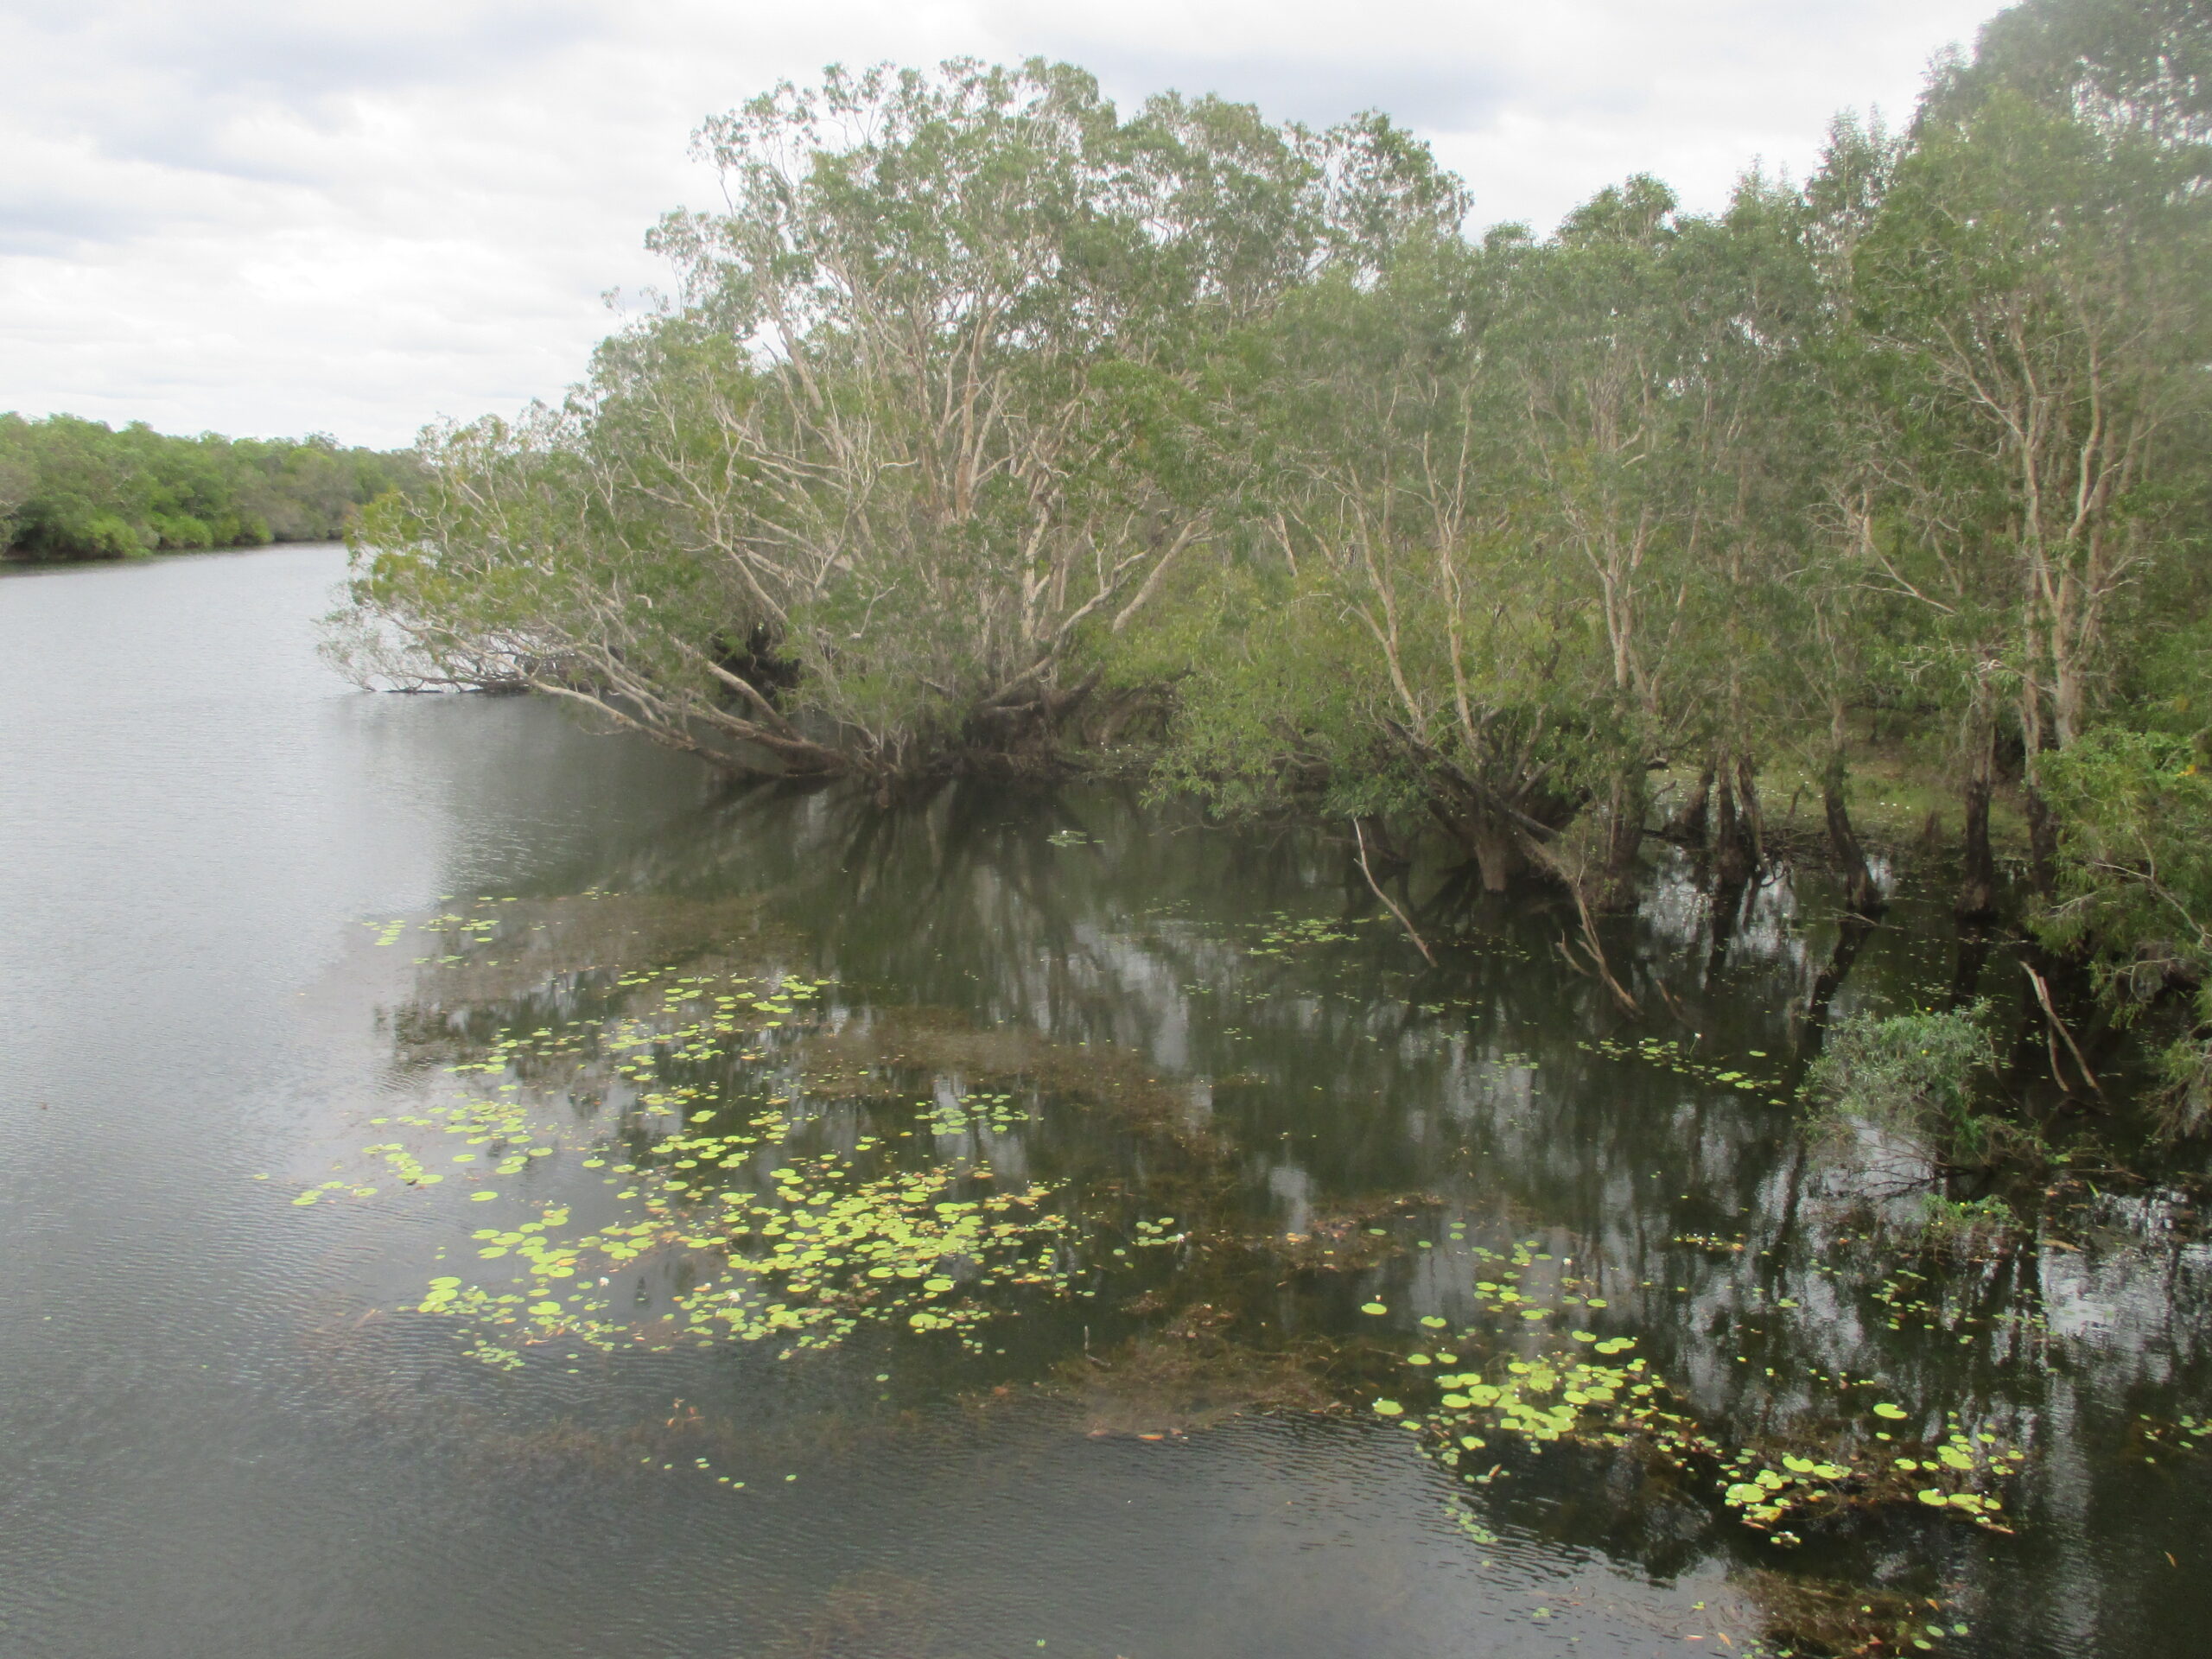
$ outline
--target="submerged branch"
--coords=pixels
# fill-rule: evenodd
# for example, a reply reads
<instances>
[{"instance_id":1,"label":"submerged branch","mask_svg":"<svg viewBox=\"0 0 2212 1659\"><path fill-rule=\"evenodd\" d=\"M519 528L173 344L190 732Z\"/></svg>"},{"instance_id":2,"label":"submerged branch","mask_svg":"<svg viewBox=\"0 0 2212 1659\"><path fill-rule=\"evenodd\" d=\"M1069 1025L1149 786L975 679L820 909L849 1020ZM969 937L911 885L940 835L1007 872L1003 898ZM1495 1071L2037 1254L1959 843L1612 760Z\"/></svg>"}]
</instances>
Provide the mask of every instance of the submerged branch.
<instances>
[{"instance_id":1,"label":"submerged branch","mask_svg":"<svg viewBox=\"0 0 2212 1659\"><path fill-rule=\"evenodd\" d=\"M1362 826L1356 817L1353 822L1359 864L1371 890L1396 919L1423 957L1433 967L1436 963L1436 957L1404 910L1390 899L1375 876L1369 861Z\"/></svg>"}]
</instances>

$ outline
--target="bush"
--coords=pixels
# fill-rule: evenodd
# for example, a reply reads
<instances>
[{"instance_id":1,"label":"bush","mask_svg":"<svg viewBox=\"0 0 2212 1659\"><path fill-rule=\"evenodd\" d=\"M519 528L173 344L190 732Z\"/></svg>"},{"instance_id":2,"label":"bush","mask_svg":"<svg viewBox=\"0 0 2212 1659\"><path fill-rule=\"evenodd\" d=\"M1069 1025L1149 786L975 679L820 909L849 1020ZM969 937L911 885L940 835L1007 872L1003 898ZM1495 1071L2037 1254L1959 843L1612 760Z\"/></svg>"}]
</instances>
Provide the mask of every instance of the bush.
<instances>
[{"instance_id":1,"label":"bush","mask_svg":"<svg viewBox=\"0 0 2212 1659\"><path fill-rule=\"evenodd\" d=\"M2035 918L2038 931L2053 944L2088 952L2123 1013L2136 1012L2176 985L2194 988L2185 1027L2160 1056L2159 1130L2169 1136L2199 1133L2212 1123L2212 728L2200 728L2193 736L2112 729L2097 730L2045 763L2047 794L2063 822L2055 895ZM2187 712L2188 696L2171 713Z\"/></svg>"},{"instance_id":2,"label":"bush","mask_svg":"<svg viewBox=\"0 0 2212 1659\"><path fill-rule=\"evenodd\" d=\"M1867 1124L1908 1140L1934 1164L1989 1163L2017 1137L2002 1121L1974 1109L1977 1088L1996 1067L1997 1053L1986 1025L1987 1004L1979 1002L1965 1010L1919 1012L1884 1017L1859 1014L1838 1021L1808 1077L1808 1086L1833 1122Z\"/></svg>"}]
</instances>

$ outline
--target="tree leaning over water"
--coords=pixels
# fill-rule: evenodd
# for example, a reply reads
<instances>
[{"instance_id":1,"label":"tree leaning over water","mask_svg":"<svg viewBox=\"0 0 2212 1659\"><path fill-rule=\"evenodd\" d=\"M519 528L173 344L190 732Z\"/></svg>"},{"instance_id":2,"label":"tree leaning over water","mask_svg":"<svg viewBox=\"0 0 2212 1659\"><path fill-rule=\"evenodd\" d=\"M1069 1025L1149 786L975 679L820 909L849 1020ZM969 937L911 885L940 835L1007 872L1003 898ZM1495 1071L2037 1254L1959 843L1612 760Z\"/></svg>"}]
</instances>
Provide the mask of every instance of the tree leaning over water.
<instances>
[{"instance_id":1,"label":"tree leaning over water","mask_svg":"<svg viewBox=\"0 0 2212 1659\"><path fill-rule=\"evenodd\" d=\"M1124 123L1081 71L1039 62L1010 71L960 60L937 73L831 71L817 88L784 86L702 128L697 146L722 172L729 212L671 215L653 238L682 276L680 296L601 347L590 380L560 409L440 431L425 440L431 482L416 503L372 521L356 603L403 640L428 678L513 682L586 702L666 741L800 770L900 774L976 762L1045 760L1073 721L1134 689L1106 685L1111 643L1173 588L1180 569L1211 546L1251 458L1230 445L1237 334L1325 268L1374 264L1417 227L1440 233L1465 212L1457 188L1386 122L1369 119L1324 135L1267 125L1247 106L1163 96Z\"/></svg>"},{"instance_id":2,"label":"tree leaning over water","mask_svg":"<svg viewBox=\"0 0 2212 1659\"><path fill-rule=\"evenodd\" d=\"M2210 16L2200 3L2031 0L1991 23L1974 57L1940 66L1914 123L1896 137L1846 119L1803 185L1749 175L1722 213L1694 216L1643 175L1599 194L1546 238L1512 226L1468 237L1466 191L1379 115L1319 133L1214 99L1154 98L1126 119L1067 65L830 73L814 88L781 87L702 129L728 207L662 223L677 292L600 349L589 379L562 407L430 433L425 487L365 526L349 626L357 659L428 682L534 685L735 766L899 777L1061 766L1137 733L1154 778L1234 809L1275 805L1440 829L1497 888L1534 871L1599 906L1624 900L1647 836L1688 840L1732 892L1766 858L1761 776L1782 760L1816 779L1828 842L1858 909L1880 904L1851 810L1853 768L1877 747L1938 779L1961 803L1965 913L1993 903L1993 804L2019 803L2042 886L2082 879L2078 812L2104 795L2055 782L2064 755L2100 728L2179 721L2204 672Z\"/></svg>"}]
</instances>

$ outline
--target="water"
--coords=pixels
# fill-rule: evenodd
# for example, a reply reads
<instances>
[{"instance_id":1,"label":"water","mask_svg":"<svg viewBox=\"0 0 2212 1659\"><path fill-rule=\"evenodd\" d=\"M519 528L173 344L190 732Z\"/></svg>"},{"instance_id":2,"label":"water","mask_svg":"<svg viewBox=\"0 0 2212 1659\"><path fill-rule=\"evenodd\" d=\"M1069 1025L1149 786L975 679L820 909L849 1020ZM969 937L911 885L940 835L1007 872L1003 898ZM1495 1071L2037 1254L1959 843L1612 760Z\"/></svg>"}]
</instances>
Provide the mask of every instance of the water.
<instances>
[{"instance_id":1,"label":"water","mask_svg":"<svg viewBox=\"0 0 2212 1659\"><path fill-rule=\"evenodd\" d=\"M1719 949L1688 873L1668 867L1611 947L1653 1013L1630 1021L1558 953L1573 918L1539 901L1465 908L1430 970L1323 836L1224 835L1104 790L1031 797L961 785L889 812L836 792L749 791L535 700L361 696L315 662L311 625L342 569L337 549L294 549L0 579L0 1655L229 1656L1294 1656L1764 1651L1898 1622L1950 1654L2194 1655L2211 1613L2208 1464L2175 1421L2207 1411L2206 1262L2183 1170L2061 1172L2034 1234L1925 1250L1906 1238L1891 1153L1808 1145L1792 1096L1821 989L1839 1011L1945 997L1961 945L1915 887L1852 957L1816 874L1763 889ZM2018 1475L1921 1476L2000 1497L2002 1533L1914 1500L1827 1522L1812 1502L1755 1531L1731 1515L1713 1460L1602 1442L1593 1400L1568 1438L1541 1446L1489 1425L1456 1469L1404 1422L1435 1408L1450 1351L1460 1370L1609 1365L1714 1451L1883 1467L1955 1411L1980 1464L2017 1445ZM791 1273L733 1270L727 1216L752 1211L740 1255L786 1249ZM968 1212L1007 1230L918 1267ZM1980 984L2010 1006L2001 948ZM835 1216L844 1242L801 1255Z\"/></svg>"}]
</instances>

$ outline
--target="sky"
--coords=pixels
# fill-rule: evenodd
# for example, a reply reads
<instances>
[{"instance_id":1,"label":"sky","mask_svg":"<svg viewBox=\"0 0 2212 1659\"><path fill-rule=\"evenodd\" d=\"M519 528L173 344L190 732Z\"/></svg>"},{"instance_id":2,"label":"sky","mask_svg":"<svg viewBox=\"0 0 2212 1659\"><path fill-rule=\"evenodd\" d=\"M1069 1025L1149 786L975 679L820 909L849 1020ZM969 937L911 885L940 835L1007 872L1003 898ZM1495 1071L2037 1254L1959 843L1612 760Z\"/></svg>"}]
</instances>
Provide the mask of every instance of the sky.
<instances>
[{"instance_id":1,"label":"sky","mask_svg":"<svg viewBox=\"0 0 2212 1659\"><path fill-rule=\"evenodd\" d=\"M400 446L428 421L512 410L574 382L625 302L665 276L641 242L661 213L718 200L713 174L687 155L697 122L785 78L805 81L826 64L1050 56L1083 64L1126 105L1155 91L1217 92L1316 125L1379 107L1425 137L1472 188L1478 225L1516 219L1543 229L1604 185L1641 169L1669 181L1693 211L1717 207L1749 164L1803 175L1838 110L1906 117L1933 54L1972 39L1994 0L0 0L0 409L264 436L326 431L347 442Z\"/></svg>"}]
</instances>

